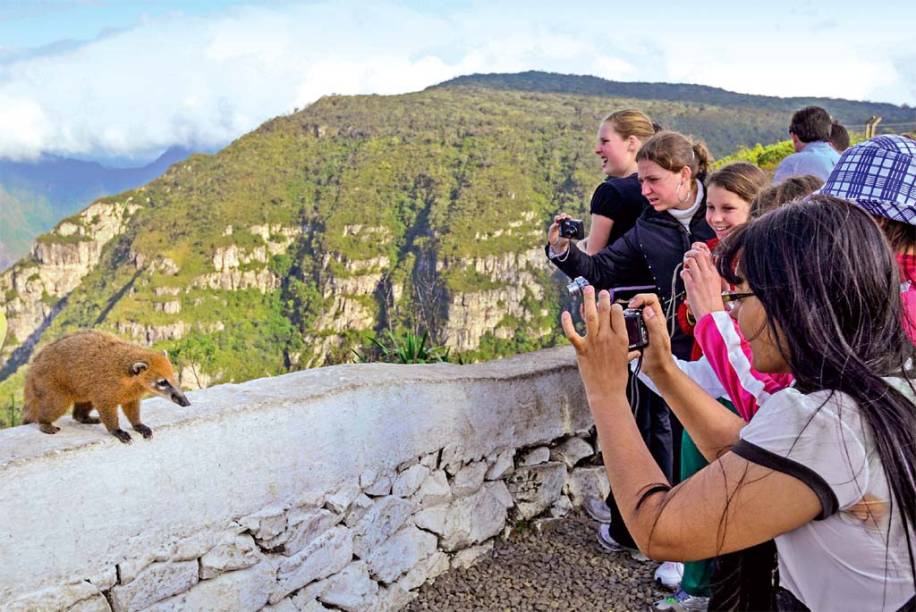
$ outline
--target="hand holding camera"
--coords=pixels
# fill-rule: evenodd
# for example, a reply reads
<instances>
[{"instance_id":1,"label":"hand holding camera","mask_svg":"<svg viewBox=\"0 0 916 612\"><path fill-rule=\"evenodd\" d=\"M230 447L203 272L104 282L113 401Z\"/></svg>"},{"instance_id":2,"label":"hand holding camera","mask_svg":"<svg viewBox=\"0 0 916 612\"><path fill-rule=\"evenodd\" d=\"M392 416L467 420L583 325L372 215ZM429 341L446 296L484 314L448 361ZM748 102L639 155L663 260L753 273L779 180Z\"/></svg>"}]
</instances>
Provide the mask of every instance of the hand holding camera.
<instances>
[{"instance_id":1,"label":"hand holding camera","mask_svg":"<svg viewBox=\"0 0 916 612\"><path fill-rule=\"evenodd\" d=\"M642 319L647 337L647 343L642 350L642 370L652 378L663 375L670 367L677 367L672 357L671 342L661 304L657 295L653 294L638 294L629 301L628 305L629 309L639 309L642 314Z\"/></svg>"},{"instance_id":2,"label":"hand holding camera","mask_svg":"<svg viewBox=\"0 0 916 612\"><path fill-rule=\"evenodd\" d=\"M567 311L563 311L561 320L564 333L575 348L580 374L591 406L607 405L606 400L613 397L625 397L628 377L628 342L626 324L622 307L618 304L612 305L608 291L601 291L596 304L594 287L587 285L582 288L583 308L586 331L584 337L575 330L571 314ZM629 406L624 398L622 405Z\"/></svg>"},{"instance_id":3,"label":"hand holding camera","mask_svg":"<svg viewBox=\"0 0 916 612\"><path fill-rule=\"evenodd\" d=\"M579 219L575 219L564 213L560 213L554 217L554 221L549 228L548 233L548 242L556 253L564 253L568 247L570 240L581 240L585 237L584 222Z\"/></svg>"}]
</instances>

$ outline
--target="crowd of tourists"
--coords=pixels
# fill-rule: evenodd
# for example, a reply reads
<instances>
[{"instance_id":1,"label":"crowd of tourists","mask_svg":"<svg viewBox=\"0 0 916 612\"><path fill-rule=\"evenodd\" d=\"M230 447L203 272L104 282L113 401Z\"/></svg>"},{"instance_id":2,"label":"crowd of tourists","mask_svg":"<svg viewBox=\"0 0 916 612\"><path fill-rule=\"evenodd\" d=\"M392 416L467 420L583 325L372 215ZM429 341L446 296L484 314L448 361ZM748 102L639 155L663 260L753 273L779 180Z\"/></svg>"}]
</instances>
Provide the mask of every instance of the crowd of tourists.
<instances>
[{"instance_id":1,"label":"crowd of tourists","mask_svg":"<svg viewBox=\"0 0 916 612\"><path fill-rule=\"evenodd\" d=\"M571 217L558 213L548 231L547 258L571 278L585 278L580 311L586 333L577 332L571 313L563 313L562 327L575 349L612 491L606 500L591 500L585 508L597 522L601 548L662 561L655 578L674 592L655 606L662 610L916 610L916 392L912 360L916 336L916 140L887 134L849 146L849 133L823 109L812 105L794 113L788 131L795 150L770 174L747 162L732 163L712 171L710 153L703 144L677 132L663 130L641 111L630 108L612 113L600 124L595 151L607 176L592 196L588 237L577 243L562 230ZM633 351L624 309L637 310L649 342Z\"/></svg>"}]
</instances>

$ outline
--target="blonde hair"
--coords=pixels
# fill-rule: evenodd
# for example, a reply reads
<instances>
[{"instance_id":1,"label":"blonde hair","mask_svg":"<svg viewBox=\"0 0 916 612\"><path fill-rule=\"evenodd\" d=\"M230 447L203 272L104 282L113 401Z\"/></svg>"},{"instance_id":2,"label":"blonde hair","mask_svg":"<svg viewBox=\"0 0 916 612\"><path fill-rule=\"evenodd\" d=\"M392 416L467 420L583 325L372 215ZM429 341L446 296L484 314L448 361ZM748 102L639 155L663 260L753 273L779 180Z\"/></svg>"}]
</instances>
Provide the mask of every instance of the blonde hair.
<instances>
[{"instance_id":1,"label":"blonde hair","mask_svg":"<svg viewBox=\"0 0 916 612\"><path fill-rule=\"evenodd\" d=\"M710 175L706 182L708 186L718 186L736 195L747 203L753 202L760 192L766 187L769 180L766 174L755 165L747 162L737 162L727 165Z\"/></svg>"},{"instance_id":2,"label":"blonde hair","mask_svg":"<svg viewBox=\"0 0 916 612\"><path fill-rule=\"evenodd\" d=\"M672 131L660 131L643 144L636 156L637 161L645 160L654 162L662 168L670 172L678 172L685 167L690 168L693 177L700 180L704 180L710 164L713 158L705 144L701 141L695 142L683 134Z\"/></svg>"},{"instance_id":3,"label":"blonde hair","mask_svg":"<svg viewBox=\"0 0 916 612\"><path fill-rule=\"evenodd\" d=\"M623 139L633 136L637 138L642 142L653 136L658 130L658 126L646 115L641 111L637 109L624 109L613 112L605 117L602 123L606 123L610 124L616 133Z\"/></svg>"}]
</instances>

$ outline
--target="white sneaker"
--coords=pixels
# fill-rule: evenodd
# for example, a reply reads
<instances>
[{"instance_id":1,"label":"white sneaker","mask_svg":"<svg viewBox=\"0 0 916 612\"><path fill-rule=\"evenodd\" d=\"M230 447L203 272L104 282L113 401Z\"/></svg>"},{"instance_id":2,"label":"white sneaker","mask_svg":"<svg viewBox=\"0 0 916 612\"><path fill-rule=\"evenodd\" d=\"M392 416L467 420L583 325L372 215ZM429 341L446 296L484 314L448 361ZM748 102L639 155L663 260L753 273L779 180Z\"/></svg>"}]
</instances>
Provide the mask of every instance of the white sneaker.
<instances>
[{"instance_id":1,"label":"white sneaker","mask_svg":"<svg viewBox=\"0 0 916 612\"><path fill-rule=\"evenodd\" d=\"M709 598L689 595L681 589L674 594L656 602L653 607L657 610L666 610L674 612L706 612L708 608Z\"/></svg>"},{"instance_id":2,"label":"white sneaker","mask_svg":"<svg viewBox=\"0 0 916 612\"><path fill-rule=\"evenodd\" d=\"M664 562L656 570L654 576L656 583L670 590L675 591L679 588L683 577L684 567L683 563L673 562Z\"/></svg>"},{"instance_id":3,"label":"white sneaker","mask_svg":"<svg viewBox=\"0 0 916 612\"><path fill-rule=\"evenodd\" d=\"M600 523L610 523L612 518L610 509L606 504L605 500L597 498L587 498L583 504L583 508L587 515L594 520Z\"/></svg>"},{"instance_id":4,"label":"white sneaker","mask_svg":"<svg viewBox=\"0 0 916 612\"><path fill-rule=\"evenodd\" d=\"M609 530L609 525L603 523L599 525L597 532L597 538L599 545L604 551L609 553L616 552L628 552L632 558L638 561L649 561L648 557L644 555L637 549L623 546L614 540L611 536Z\"/></svg>"}]
</instances>

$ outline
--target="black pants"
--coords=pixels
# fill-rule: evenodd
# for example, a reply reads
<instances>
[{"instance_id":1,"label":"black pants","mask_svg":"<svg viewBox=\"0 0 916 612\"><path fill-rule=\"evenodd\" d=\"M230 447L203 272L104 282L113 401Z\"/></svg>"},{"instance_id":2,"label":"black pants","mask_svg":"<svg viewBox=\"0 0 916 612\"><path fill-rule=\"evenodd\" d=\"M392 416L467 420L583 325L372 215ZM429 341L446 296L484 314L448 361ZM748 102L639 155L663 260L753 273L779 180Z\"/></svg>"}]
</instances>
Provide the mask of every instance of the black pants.
<instances>
[{"instance_id":1,"label":"black pants","mask_svg":"<svg viewBox=\"0 0 916 612\"><path fill-rule=\"evenodd\" d=\"M636 386L638 398L630 397L631 404L634 408L634 414L638 428L649 450L656 462L672 485L677 482L680 470L679 466L682 426L661 397L657 395L637 380ZM615 541L625 547L635 548L636 546L624 523L611 491L606 501L611 511L610 535Z\"/></svg>"}]
</instances>

